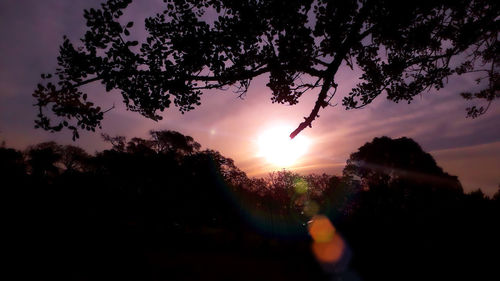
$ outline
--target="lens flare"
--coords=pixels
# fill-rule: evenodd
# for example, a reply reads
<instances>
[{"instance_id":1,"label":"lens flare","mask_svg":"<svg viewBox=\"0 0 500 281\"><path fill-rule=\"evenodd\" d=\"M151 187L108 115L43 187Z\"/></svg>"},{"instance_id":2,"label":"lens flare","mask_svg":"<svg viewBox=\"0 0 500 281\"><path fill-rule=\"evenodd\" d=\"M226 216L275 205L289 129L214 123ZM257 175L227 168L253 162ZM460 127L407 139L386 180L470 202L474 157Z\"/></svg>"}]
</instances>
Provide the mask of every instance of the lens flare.
<instances>
[{"instance_id":1,"label":"lens flare","mask_svg":"<svg viewBox=\"0 0 500 281\"><path fill-rule=\"evenodd\" d=\"M340 235L336 232L335 228L331 222L326 216L320 215L315 215L312 219L308 227L309 233L313 239L312 248L313 253L318 261L323 264L326 264L334 266L338 264L343 258L345 254L345 244Z\"/></svg>"},{"instance_id":2,"label":"lens flare","mask_svg":"<svg viewBox=\"0 0 500 281\"><path fill-rule=\"evenodd\" d=\"M322 215L320 215L313 217L310 224L309 225L309 232L314 241L320 243L327 242L331 241L335 234L335 228L327 217Z\"/></svg>"},{"instance_id":3,"label":"lens flare","mask_svg":"<svg viewBox=\"0 0 500 281\"><path fill-rule=\"evenodd\" d=\"M296 193L299 194L303 194L307 192L309 188L308 185L307 181L301 178L299 178L294 181L294 188Z\"/></svg>"},{"instance_id":4,"label":"lens flare","mask_svg":"<svg viewBox=\"0 0 500 281\"><path fill-rule=\"evenodd\" d=\"M315 256L319 262L324 263L335 263L339 262L342 257L344 250L344 244L342 240L339 235L334 235L332 239L328 242L321 242L323 243L315 242L312 245L312 250Z\"/></svg>"}]
</instances>

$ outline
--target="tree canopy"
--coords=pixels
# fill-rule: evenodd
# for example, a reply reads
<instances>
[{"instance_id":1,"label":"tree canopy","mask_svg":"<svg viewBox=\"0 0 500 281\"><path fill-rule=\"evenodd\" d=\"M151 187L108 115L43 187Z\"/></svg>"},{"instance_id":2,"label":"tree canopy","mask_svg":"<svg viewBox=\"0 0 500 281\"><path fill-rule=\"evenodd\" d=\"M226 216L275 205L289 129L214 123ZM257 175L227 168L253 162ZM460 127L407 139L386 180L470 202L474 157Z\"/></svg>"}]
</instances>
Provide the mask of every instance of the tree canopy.
<instances>
[{"instance_id":1,"label":"tree canopy","mask_svg":"<svg viewBox=\"0 0 500 281\"><path fill-rule=\"evenodd\" d=\"M388 137L376 138L360 147L358 151L351 154L343 171L344 176L351 178L359 178L366 188L375 188L378 186L387 186L389 187L398 185L409 186L425 186L440 189L449 189L455 191L462 191L462 187L456 176L452 176L445 172L437 164L432 155L422 150L419 144L409 138L404 137L396 139L392 139Z\"/></svg>"},{"instance_id":2,"label":"tree canopy","mask_svg":"<svg viewBox=\"0 0 500 281\"><path fill-rule=\"evenodd\" d=\"M349 110L367 105L384 93L389 100L411 102L415 96L427 90L439 90L451 75L478 72L485 73L477 79L482 89L477 92L463 92L464 99L477 99L485 101L487 105L467 107L468 116L475 117L485 112L493 100L500 97L498 59L500 45L498 41L500 4L493 0L432 0L416 1L378 0L350 0L342 1L310 0L236 1L214 0L165 0L164 10L145 19L146 37L142 43L129 39L134 22L124 22L122 15L132 0L109 0L98 9L85 10L84 15L88 29L77 46L65 36L58 57L59 66L53 74L42 74L43 81L34 92L39 110L36 126L51 131L58 131L66 127L78 138L78 129L94 130L99 127L106 111L92 102L80 87L98 80L107 91L116 90L120 91L127 109L154 120L162 119L160 113L173 104L183 113L200 105L200 96L207 90L232 88L240 96L244 96L253 78L266 73L269 77L267 85L272 92L272 102L294 105L305 92L314 92L317 98L311 112L289 136L294 136L307 127L318 117L321 109L327 107L336 93L338 83L337 74L343 64L354 71L361 70L360 82L342 98L342 105Z\"/></svg>"}]
</instances>

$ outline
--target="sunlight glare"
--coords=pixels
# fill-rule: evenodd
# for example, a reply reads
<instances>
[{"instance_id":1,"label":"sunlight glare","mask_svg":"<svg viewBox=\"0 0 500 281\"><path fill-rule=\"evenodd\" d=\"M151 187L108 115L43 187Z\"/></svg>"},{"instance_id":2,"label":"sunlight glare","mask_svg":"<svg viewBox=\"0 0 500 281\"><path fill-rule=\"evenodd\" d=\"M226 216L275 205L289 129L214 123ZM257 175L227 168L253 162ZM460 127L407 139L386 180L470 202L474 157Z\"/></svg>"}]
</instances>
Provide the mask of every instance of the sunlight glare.
<instances>
[{"instance_id":1,"label":"sunlight glare","mask_svg":"<svg viewBox=\"0 0 500 281\"><path fill-rule=\"evenodd\" d=\"M293 139L288 138L292 128L283 126L273 128L266 131L261 134L258 140L258 145L259 151L258 156L266 158L267 161L274 165L282 168L291 166L296 163L298 159L306 153L309 147L310 142L308 138L300 134Z\"/></svg>"}]
</instances>

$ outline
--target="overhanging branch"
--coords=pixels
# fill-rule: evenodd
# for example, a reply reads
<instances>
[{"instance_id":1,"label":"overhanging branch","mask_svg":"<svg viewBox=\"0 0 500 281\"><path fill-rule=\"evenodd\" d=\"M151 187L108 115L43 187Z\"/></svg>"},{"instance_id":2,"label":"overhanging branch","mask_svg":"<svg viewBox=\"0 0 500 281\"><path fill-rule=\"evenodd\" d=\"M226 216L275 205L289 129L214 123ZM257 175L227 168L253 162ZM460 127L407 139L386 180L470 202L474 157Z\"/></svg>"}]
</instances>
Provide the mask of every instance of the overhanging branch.
<instances>
[{"instance_id":1,"label":"overhanging branch","mask_svg":"<svg viewBox=\"0 0 500 281\"><path fill-rule=\"evenodd\" d=\"M326 101L328 91L330 88L332 82L332 78L331 77L326 79L324 83L318 96L318 98L313 109L307 118L306 116L305 119L301 124L300 122L299 126L290 134L290 138L292 139L308 126L311 127L312 122L318 117L319 110L325 107L329 104Z\"/></svg>"}]
</instances>

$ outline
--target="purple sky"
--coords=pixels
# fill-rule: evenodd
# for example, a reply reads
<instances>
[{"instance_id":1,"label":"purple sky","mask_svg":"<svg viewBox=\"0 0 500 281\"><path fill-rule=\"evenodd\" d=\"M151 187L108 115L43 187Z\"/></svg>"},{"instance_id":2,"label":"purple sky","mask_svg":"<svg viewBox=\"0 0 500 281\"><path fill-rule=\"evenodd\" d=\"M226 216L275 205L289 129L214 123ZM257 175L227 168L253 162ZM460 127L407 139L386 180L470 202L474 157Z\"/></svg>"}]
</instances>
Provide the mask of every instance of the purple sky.
<instances>
[{"instance_id":1,"label":"purple sky","mask_svg":"<svg viewBox=\"0 0 500 281\"><path fill-rule=\"evenodd\" d=\"M438 163L446 171L459 177L466 191L478 188L491 195L496 191L500 182L500 108L497 101L486 115L476 119L465 119L466 103L458 94L475 87L474 77L453 77L445 88L438 92L424 93L410 105L393 103L381 97L365 109L348 111L339 106L328 108L320 113L320 119L302 133L314 142L307 155L293 169L304 173L315 172L340 173L350 153L374 137L385 135L394 138L404 136L413 138L435 157ZM64 34L75 40L84 34L83 8L98 7L101 1L93 0L47 0L43 1L27 0L22 1L4 0L0 2L0 51L0 140L5 140L8 146L22 149L28 145L43 141L54 140L63 143L72 143L69 132L52 134L33 128L36 113L31 95L42 73L51 72L55 69L58 47ZM171 129L192 136L206 148L218 149L223 155L233 158L236 164L251 176L262 176L273 168L257 157L256 141L260 132L276 124L285 124L296 126L309 112L315 100L315 91L305 95L297 106L273 105L270 100L270 90L264 86L268 77L262 76L255 79L245 99L239 99L230 91L225 92L215 91L206 93L202 99L202 106L182 116L174 107L164 113L164 120L158 123L144 118L135 113L125 111L117 93L107 93L98 85L88 86L88 93L104 108L116 105L116 109L106 114L102 131L111 134L146 137L150 129ZM140 35L144 17L161 8L162 0L150 1L136 1L127 11L125 20L136 20L135 32ZM340 87L332 103L340 103L341 99L357 81L358 73L348 70L340 72L336 78ZM109 147L101 139L98 133L82 133L76 144L91 152Z\"/></svg>"}]
</instances>

